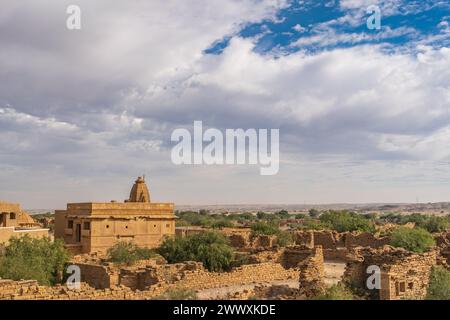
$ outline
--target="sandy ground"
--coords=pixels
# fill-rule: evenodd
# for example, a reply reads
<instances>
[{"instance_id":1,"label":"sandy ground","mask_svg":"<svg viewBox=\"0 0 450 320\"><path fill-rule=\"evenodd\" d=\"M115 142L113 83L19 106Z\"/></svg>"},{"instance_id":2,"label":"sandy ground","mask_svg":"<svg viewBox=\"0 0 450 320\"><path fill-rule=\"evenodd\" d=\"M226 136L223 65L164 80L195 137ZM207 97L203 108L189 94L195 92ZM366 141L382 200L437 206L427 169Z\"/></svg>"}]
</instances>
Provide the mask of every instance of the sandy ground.
<instances>
[{"instance_id":1,"label":"sandy ground","mask_svg":"<svg viewBox=\"0 0 450 320\"><path fill-rule=\"evenodd\" d=\"M230 293L234 293L240 291L251 289L258 285L286 285L292 288L298 288L298 279L294 279L290 280L283 280L268 282L255 283L243 285L236 285L224 287L202 290L197 293L199 299L215 299L223 297ZM327 261L324 263L325 279L325 283L328 285L336 284L340 281L345 270L346 264L341 262L333 261Z\"/></svg>"},{"instance_id":2,"label":"sandy ground","mask_svg":"<svg viewBox=\"0 0 450 320\"><path fill-rule=\"evenodd\" d=\"M325 282L328 286L329 285L337 284L342 278L343 275L345 271L346 263L337 261L326 261L324 262Z\"/></svg>"}]
</instances>

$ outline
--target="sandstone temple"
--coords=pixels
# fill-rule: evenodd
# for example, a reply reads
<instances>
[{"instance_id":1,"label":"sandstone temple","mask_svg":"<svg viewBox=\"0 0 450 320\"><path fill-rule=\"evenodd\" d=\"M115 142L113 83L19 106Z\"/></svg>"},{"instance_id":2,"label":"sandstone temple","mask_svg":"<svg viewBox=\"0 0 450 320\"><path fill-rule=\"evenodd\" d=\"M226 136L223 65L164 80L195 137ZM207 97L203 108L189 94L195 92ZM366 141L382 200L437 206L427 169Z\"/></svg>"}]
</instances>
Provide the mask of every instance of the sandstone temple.
<instances>
[{"instance_id":1,"label":"sandstone temple","mask_svg":"<svg viewBox=\"0 0 450 320\"><path fill-rule=\"evenodd\" d=\"M86 203L69 203L66 210L55 210L55 238L63 239L68 249L75 254L80 253L105 252L120 241L127 241L132 242L141 247L153 248L158 246L165 236L171 236L175 234L174 203L154 203L150 201L150 194L144 177L139 177L135 182L131 190L129 198L122 203L115 202L105 203L92 202Z\"/></svg>"}]
</instances>

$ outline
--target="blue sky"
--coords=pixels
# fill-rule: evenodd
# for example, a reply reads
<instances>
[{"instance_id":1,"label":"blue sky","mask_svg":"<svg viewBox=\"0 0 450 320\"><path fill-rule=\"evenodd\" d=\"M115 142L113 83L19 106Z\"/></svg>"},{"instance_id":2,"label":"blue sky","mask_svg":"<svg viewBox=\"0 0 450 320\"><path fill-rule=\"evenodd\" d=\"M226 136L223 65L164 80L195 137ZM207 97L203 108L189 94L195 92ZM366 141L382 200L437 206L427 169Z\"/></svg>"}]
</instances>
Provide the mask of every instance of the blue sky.
<instances>
[{"instance_id":1,"label":"blue sky","mask_svg":"<svg viewBox=\"0 0 450 320\"><path fill-rule=\"evenodd\" d=\"M131 1L89 0L3 0L0 22L0 200L19 202L26 208L64 208L66 202L124 200L136 176L146 174L154 201L173 201L177 204L391 202L450 201L450 3L446 1L364 0L316 1L262 0L207 0L187 1L173 0ZM280 129L280 170L276 176L259 176L259 166L177 166L171 162L171 132L177 128L191 129L195 120L203 121L204 126L222 129ZM67 7L74 4L82 9L81 30L66 29ZM367 30L367 7L377 5L381 11L381 30Z\"/></svg>"},{"instance_id":2,"label":"blue sky","mask_svg":"<svg viewBox=\"0 0 450 320\"><path fill-rule=\"evenodd\" d=\"M446 26L442 24L447 21L450 14L450 3L438 0L414 1L396 1L395 6L384 11L381 4L382 26L380 30L369 30L365 22L373 13L366 10L369 6L352 6L343 8L338 1L293 1L285 8L278 11L275 19L266 20L256 23L243 24L239 31L214 42L205 52L212 54L220 54L227 46L231 37L236 36L256 39L255 51L262 54L282 53L287 54L297 51L302 50L312 53L322 50L330 50L334 48L354 46L365 44L388 44L395 48L406 46L423 41L436 46L448 45L449 39L429 40L434 36L439 35ZM330 44L318 42L304 45L295 45L299 39L305 39L324 34L331 38L335 35L343 36L349 35L362 40L346 41L337 39L336 43ZM377 5L377 1L370 2ZM382 37L376 36L382 33Z\"/></svg>"}]
</instances>

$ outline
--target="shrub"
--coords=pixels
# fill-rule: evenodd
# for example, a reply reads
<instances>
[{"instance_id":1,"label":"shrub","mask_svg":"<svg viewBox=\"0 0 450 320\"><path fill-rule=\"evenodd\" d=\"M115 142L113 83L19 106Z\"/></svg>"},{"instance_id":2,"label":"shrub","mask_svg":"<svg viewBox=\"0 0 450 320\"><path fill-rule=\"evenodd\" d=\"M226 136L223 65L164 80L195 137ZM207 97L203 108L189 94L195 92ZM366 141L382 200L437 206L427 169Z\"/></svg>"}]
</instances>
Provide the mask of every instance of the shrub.
<instances>
[{"instance_id":1,"label":"shrub","mask_svg":"<svg viewBox=\"0 0 450 320\"><path fill-rule=\"evenodd\" d=\"M277 234L279 230L277 225L273 223L266 222L260 221L262 222L257 222L251 225L252 233L253 236L264 235L273 235Z\"/></svg>"},{"instance_id":2,"label":"shrub","mask_svg":"<svg viewBox=\"0 0 450 320\"><path fill-rule=\"evenodd\" d=\"M62 281L64 273L65 267L69 260L69 254L65 248L62 240L55 240L53 243L49 238L35 239L25 236L20 238L12 238L4 249L0 261L0 277L8 279L17 280L25 279L30 280L36 280L42 285L52 285Z\"/></svg>"},{"instance_id":3,"label":"shrub","mask_svg":"<svg viewBox=\"0 0 450 320\"><path fill-rule=\"evenodd\" d=\"M233 250L229 245L227 239L221 234L214 232L206 232L204 233L193 234L183 238L178 237L172 238L166 238L158 249L158 252L170 263L186 261L197 261L202 262L205 267L210 271L218 271L225 270L229 268L233 258Z\"/></svg>"},{"instance_id":4,"label":"shrub","mask_svg":"<svg viewBox=\"0 0 450 320\"><path fill-rule=\"evenodd\" d=\"M292 234L286 231L280 231L277 233L276 244L283 247L291 244L294 242Z\"/></svg>"},{"instance_id":5,"label":"shrub","mask_svg":"<svg viewBox=\"0 0 450 320\"><path fill-rule=\"evenodd\" d=\"M112 247L108 249L107 253L111 262L119 264L134 265L137 261L142 260L149 259L155 256L155 252L153 250L145 248L140 248L136 245L132 243L128 242L119 242Z\"/></svg>"},{"instance_id":6,"label":"shrub","mask_svg":"<svg viewBox=\"0 0 450 320\"><path fill-rule=\"evenodd\" d=\"M450 271L441 266L435 266L432 271L430 275L430 280L428 288L428 291L426 299L429 300L450 300Z\"/></svg>"},{"instance_id":7,"label":"shrub","mask_svg":"<svg viewBox=\"0 0 450 320\"><path fill-rule=\"evenodd\" d=\"M320 221L315 219L308 218L304 220L299 228L303 230L322 230L331 228L331 227L329 223L324 223Z\"/></svg>"},{"instance_id":8,"label":"shrub","mask_svg":"<svg viewBox=\"0 0 450 320\"><path fill-rule=\"evenodd\" d=\"M341 284L335 284L325 289L325 291L311 299L314 300L352 300L354 299L353 295L350 290L343 285Z\"/></svg>"},{"instance_id":9,"label":"shrub","mask_svg":"<svg viewBox=\"0 0 450 320\"><path fill-rule=\"evenodd\" d=\"M435 245L435 241L433 237L429 232L425 230L420 228L416 228L412 229L404 227L398 227L392 231L390 238L390 245L396 247L400 247L410 251L418 253L422 253L428 250Z\"/></svg>"},{"instance_id":10,"label":"shrub","mask_svg":"<svg viewBox=\"0 0 450 320\"><path fill-rule=\"evenodd\" d=\"M352 212L345 211L334 211L330 210L322 214L319 218L321 222L329 224L331 228L339 232L344 232L348 231L350 232L354 231L369 232L375 232L375 226L373 222L367 219L362 216Z\"/></svg>"},{"instance_id":11,"label":"shrub","mask_svg":"<svg viewBox=\"0 0 450 320\"><path fill-rule=\"evenodd\" d=\"M296 214L295 217L297 219L305 219L306 217L306 215L301 213L300 214Z\"/></svg>"},{"instance_id":12,"label":"shrub","mask_svg":"<svg viewBox=\"0 0 450 320\"><path fill-rule=\"evenodd\" d=\"M450 226L450 224L447 218L443 217L431 216L421 225L418 226L421 227L432 233L437 232L443 232L447 230Z\"/></svg>"}]
</instances>

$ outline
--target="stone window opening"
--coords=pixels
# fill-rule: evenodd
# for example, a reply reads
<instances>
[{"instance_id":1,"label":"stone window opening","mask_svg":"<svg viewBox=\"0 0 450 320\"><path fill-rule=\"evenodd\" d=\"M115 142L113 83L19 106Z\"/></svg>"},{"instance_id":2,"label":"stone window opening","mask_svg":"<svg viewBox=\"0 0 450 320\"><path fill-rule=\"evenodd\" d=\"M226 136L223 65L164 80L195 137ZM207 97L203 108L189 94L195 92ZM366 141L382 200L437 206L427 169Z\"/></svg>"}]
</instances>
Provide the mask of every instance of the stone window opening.
<instances>
[{"instance_id":1,"label":"stone window opening","mask_svg":"<svg viewBox=\"0 0 450 320\"><path fill-rule=\"evenodd\" d=\"M84 222L83 225L83 229L86 230L90 230L90 222Z\"/></svg>"},{"instance_id":2,"label":"stone window opening","mask_svg":"<svg viewBox=\"0 0 450 320\"><path fill-rule=\"evenodd\" d=\"M404 294L406 291L406 283L404 282L397 282L396 285L396 292L397 296L400 295Z\"/></svg>"},{"instance_id":3,"label":"stone window opening","mask_svg":"<svg viewBox=\"0 0 450 320\"><path fill-rule=\"evenodd\" d=\"M10 218L11 220L15 220L16 218L16 214L13 212L10 213Z\"/></svg>"},{"instance_id":4,"label":"stone window opening","mask_svg":"<svg viewBox=\"0 0 450 320\"><path fill-rule=\"evenodd\" d=\"M109 227L109 225L106 225L107 230Z\"/></svg>"},{"instance_id":5,"label":"stone window opening","mask_svg":"<svg viewBox=\"0 0 450 320\"><path fill-rule=\"evenodd\" d=\"M74 224L73 220L68 220L67 228L69 229L73 229L73 224Z\"/></svg>"},{"instance_id":6,"label":"stone window opening","mask_svg":"<svg viewBox=\"0 0 450 320\"><path fill-rule=\"evenodd\" d=\"M408 283L408 287L409 289L413 289L414 285L414 284L415 283L412 282Z\"/></svg>"}]
</instances>

